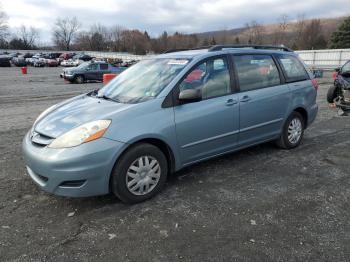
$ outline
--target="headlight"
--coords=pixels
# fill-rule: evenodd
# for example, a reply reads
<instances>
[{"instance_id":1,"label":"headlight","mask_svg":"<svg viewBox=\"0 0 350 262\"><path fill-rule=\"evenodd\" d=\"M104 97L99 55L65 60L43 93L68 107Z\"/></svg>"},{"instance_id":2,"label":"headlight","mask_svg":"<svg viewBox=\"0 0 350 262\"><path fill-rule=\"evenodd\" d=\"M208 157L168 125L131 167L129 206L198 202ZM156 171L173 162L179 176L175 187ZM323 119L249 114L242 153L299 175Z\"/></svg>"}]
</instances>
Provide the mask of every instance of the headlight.
<instances>
[{"instance_id":1,"label":"headlight","mask_svg":"<svg viewBox=\"0 0 350 262\"><path fill-rule=\"evenodd\" d=\"M75 128L65 133L54 140L48 147L51 148L67 148L77 146L83 143L89 142L97 139L103 136L103 135L107 130L112 120L96 120L98 121L93 121L82 125Z\"/></svg>"}]
</instances>

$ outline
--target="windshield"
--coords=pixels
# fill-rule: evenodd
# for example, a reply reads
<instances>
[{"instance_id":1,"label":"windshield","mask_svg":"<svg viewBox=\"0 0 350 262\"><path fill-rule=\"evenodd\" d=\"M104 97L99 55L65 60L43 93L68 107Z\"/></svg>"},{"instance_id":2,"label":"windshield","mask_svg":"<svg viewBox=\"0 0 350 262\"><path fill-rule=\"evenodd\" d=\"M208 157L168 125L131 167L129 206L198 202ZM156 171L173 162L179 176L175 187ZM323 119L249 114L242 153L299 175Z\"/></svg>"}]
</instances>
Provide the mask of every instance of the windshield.
<instances>
[{"instance_id":1,"label":"windshield","mask_svg":"<svg viewBox=\"0 0 350 262\"><path fill-rule=\"evenodd\" d=\"M350 62L348 62L343 66L342 71L342 73L350 74Z\"/></svg>"},{"instance_id":2,"label":"windshield","mask_svg":"<svg viewBox=\"0 0 350 262\"><path fill-rule=\"evenodd\" d=\"M103 96L122 103L136 103L148 100L156 97L174 78L186 65L190 61L185 59L148 59L139 62L123 72L115 78L108 84L98 92L98 96L102 97Z\"/></svg>"},{"instance_id":3,"label":"windshield","mask_svg":"<svg viewBox=\"0 0 350 262\"><path fill-rule=\"evenodd\" d=\"M89 62L86 62L82 63L78 66L75 68L83 69L89 65L91 63Z\"/></svg>"}]
</instances>

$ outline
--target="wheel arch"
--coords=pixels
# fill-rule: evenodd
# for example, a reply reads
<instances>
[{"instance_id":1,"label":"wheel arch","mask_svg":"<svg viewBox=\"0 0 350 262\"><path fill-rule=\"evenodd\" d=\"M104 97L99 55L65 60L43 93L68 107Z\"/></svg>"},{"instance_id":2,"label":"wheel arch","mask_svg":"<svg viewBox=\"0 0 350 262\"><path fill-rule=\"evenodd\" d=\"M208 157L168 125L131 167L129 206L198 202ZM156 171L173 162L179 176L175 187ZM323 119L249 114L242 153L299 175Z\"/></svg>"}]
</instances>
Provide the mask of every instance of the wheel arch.
<instances>
[{"instance_id":1,"label":"wheel arch","mask_svg":"<svg viewBox=\"0 0 350 262\"><path fill-rule=\"evenodd\" d=\"M304 125L306 129L308 125L308 114L307 110L303 107L300 106L296 108L292 111L295 112L297 112L301 114L304 120Z\"/></svg>"},{"instance_id":2,"label":"wheel arch","mask_svg":"<svg viewBox=\"0 0 350 262\"><path fill-rule=\"evenodd\" d=\"M116 159L112 169L110 173L109 180L109 189L111 193L111 187L112 175L114 168L118 162L121 156L127 152L127 150L136 145L142 143L146 143L151 144L155 146L161 150L166 157L168 164L168 169L170 174L175 172L176 170L176 162L173 150L171 148L166 142L158 138L149 137L147 138L141 138L132 142L132 143L128 144L128 146L124 148L122 152L120 153Z\"/></svg>"}]
</instances>

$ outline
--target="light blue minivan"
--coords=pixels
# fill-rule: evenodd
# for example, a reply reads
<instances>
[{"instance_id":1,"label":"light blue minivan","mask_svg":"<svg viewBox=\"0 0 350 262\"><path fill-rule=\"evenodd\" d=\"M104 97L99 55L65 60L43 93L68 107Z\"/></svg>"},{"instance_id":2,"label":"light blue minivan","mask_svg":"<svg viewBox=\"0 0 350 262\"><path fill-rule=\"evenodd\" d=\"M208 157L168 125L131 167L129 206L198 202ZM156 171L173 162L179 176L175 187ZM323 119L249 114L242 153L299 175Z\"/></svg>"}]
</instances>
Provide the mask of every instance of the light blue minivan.
<instances>
[{"instance_id":1,"label":"light blue minivan","mask_svg":"<svg viewBox=\"0 0 350 262\"><path fill-rule=\"evenodd\" d=\"M122 73L108 84L99 90L75 97L51 107L41 114L23 140L23 151L28 174L41 189L61 196L82 197L107 194L112 192L124 202L134 203L146 200L159 192L164 185L167 175L189 165L217 156L269 141L275 140L280 147L290 149L300 145L304 131L314 120L319 109L316 103L317 83L295 53L284 46L218 46L202 49L170 52L143 60Z\"/></svg>"}]
</instances>

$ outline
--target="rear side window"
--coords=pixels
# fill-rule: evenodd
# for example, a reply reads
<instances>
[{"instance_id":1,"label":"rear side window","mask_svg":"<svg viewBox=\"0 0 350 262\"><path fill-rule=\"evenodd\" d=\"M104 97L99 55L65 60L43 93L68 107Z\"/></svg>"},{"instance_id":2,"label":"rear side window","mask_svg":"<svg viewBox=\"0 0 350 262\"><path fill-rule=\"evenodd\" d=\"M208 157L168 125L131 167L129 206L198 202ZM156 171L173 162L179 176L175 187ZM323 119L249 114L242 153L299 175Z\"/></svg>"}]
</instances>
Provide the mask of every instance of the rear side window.
<instances>
[{"instance_id":1,"label":"rear side window","mask_svg":"<svg viewBox=\"0 0 350 262\"><path fill-rule=\"evenodd\" d=\"M303 81L304 80L309 79L309 77L306 70L302 64L296 57L288 55L279 55L278 58L280 62L285 73L287 82Z\"/></svg>"},{"instance_id":2,"label":"rear side window","mask_svg":"<svg viewBox=\"0 0 350 262\"><path fill-rule=\"evenodd\" d=\"M107 70L108 68L108 64L100 64L100 69L103 70Z\"/></svg>"},{"instance_id":3,"label":"rear side window","mask_svg":"<svg viewBox=\"0 0 350 262\"><path fill-rule=\"evenodd\" d=\"M238 55L234 57L234 61L238 76L240 88L241 91L247 91L266 87L279 85L281 83L278 70L276 65L274 61L271 56L267 55Z\"/></svg>"}]
</instances>

